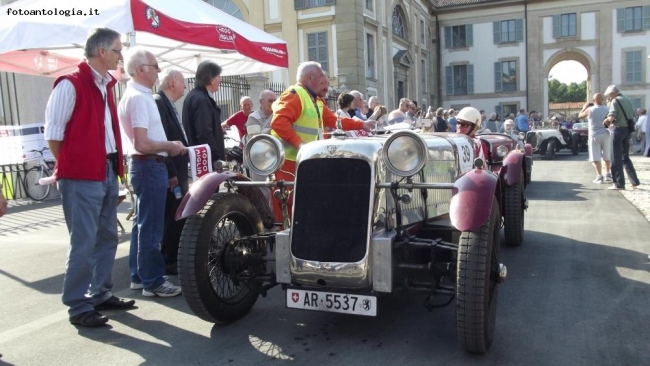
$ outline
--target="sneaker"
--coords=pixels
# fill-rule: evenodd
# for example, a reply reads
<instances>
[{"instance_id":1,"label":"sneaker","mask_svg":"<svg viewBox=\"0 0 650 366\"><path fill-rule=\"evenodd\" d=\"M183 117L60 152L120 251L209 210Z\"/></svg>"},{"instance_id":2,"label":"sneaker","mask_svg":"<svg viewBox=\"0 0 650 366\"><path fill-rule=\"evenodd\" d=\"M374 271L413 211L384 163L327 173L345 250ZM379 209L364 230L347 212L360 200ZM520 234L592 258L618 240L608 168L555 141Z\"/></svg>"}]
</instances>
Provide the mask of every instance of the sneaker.
<instances>
[{"instance_id":1,"label":"sneaker","mask_svg":"<svg viewBox=\"0 0 650 366\"><path fill-rule=\"evenodd\" d=\"M139 282L131 282L130 285L130 289L134 290L138 290L143 289L143 284ZM168 279L170 278L166 275L162 278L166 281L170 280Z\"/></svg>"},{"instance_id":2,"label":"sneaker","mask_svg":"<svg viewBox=\"0 0 650 366\"><path fill-rule=\"evenodd\" d=\"M151 291L144 289L142 291L143 296L152 297L156 296L165 297L172 297L181 294L181 288L172 284L171 282L165 281L162 285L155 289Z\"/></svg>"},{"instance_id":3,"label":"sneaker","mask_svg":"<svg viewBox=\"0 0 650 366\"><path fill-rule=\"evenodd\" d=\"M604 179L603 175L599 175L591 182L598 184L602 184L604 183Z\"/></svg>"},{"instance_id":4,"label":"sneaker","mask_svg":"<svg viewBox=\"0 0 650 366\"><path fill-rule=\"evenodd\" d=\"M625 190L624 186L623 188L621 188L618 187L614 184L612 184L611 186L606 189L611 190Z\"/></svg>"},{"instance_id":5,"label":"sneaker","mask_svg":"<svg viewBox=\"0 0 650 366\"><path fill-rule=\"evenodd\" d=\"M605 177L605 181L607 182L611 182L613 181L613 177L612 177L611 173L607 173Z\"/></svg>"}]
</instances>

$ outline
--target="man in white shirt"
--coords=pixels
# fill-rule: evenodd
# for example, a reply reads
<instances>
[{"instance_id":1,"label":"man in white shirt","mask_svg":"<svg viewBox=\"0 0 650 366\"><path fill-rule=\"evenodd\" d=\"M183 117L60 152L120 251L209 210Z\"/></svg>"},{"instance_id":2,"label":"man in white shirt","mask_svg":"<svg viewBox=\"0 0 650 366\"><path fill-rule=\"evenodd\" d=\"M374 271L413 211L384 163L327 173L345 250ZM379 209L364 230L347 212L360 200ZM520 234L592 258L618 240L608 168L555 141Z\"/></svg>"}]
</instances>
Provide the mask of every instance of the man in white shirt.
<instances>
[{"instance_id":1,"label":"man in white shirt","mask_svg":"<svg viewBox=\"0 0 650 366\"><path fill-rule=\"evenodd\" d=\"M647 113L646 109L642 108L638 108L637 111L638 118L635 124L635 128L637 132L636 137L640 143L640 147L639 152L645 155L646 150L648 147L646 143L647 117Z\"/></svg>"},{"instance_id":2,"label":"man in white shirt","mask_svg":"<svg viewBox=\"0 0 650 366\"><path fill-rule=\"evenodd\" d=\"M126 61L126 71L132 77L118 106L118 114L121 125L133 145L133 152L129 171L131 184L137 197L136 204L136 213L132 231L129 264L131 275L131 289L142 289L143 296L154 296L169 297L179 295L182 290L164 278L165 266L159 247L163 235L164 217L168 176L165 160L167 156L174 156L187 153L187 148L179 141L167 141L159 112L150 89L156 84L160 70L155 55L141 48L136 47L131 49Z\"/></svg>"}]
</instances>

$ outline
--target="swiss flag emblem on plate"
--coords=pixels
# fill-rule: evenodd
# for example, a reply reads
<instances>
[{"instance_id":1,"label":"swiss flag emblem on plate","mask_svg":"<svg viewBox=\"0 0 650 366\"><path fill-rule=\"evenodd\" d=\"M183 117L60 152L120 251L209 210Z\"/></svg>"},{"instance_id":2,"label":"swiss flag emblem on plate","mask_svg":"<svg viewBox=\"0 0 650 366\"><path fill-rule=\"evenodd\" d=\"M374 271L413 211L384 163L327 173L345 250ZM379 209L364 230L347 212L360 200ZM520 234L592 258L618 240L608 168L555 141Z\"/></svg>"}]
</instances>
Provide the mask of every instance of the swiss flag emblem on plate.
<instances>
[{"instance_id":1,"label":"swiss flag emblem on plate","mask_svg":"<svg viewBox=\"0 0 650 366\"><path fill-rule=\"evenodd\" d=\"M296 303L299 301L299 294L297 293L292 293L292 300L295 304Z\"/></svg>"}]
</instances>

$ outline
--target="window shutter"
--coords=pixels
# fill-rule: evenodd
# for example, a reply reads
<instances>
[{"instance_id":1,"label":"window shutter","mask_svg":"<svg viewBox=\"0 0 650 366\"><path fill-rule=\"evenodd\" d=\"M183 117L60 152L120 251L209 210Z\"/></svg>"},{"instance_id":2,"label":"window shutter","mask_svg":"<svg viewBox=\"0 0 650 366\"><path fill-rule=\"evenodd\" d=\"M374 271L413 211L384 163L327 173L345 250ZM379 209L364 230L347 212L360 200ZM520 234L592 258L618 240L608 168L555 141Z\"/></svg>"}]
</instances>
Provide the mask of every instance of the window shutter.
<instances>
[{"instance_id":1,"label":"window shutter","mask_svg":"<svg viewBox=\"0 0 650 366\"><path fill-rule=\"evenodd\" d=\"M307 0L294 0L294 9L296 10L300 10L305 8L305 1Z\"/></svg>"},{"instance_id":2,"label":"window shutter","mask_svg":"<svg viewBox=\"0 0 650 366\"><path fill-rule=\"evenodd\" d=\"M560 15L553 15L553 22L552 20L553 26L553 38L560 38L561 34L561 24Z\"/></svg>"},{"instance_id":3,"label":"window shutter","mask_svg":"<svg viewBox=\"0 0 650 366\"><path fill-rule=\"evenodd\" d=\"M616 24L617 32L620 33L624 33L625 31L625 9L623 8L619 8L617 9L616 10L616 17L617 21Z\"/></svg>"},{"instance_id":4,"label":"window shutter","mask_svg":"<svg viewBox=\"0 0 650 366\"><path fill-rule=\"evenodd\" d=\"M444 27L445 47L446 48L452 48L451 33L451 27L447 27Z\"/></svg>"},{"instance_id":5,"label":"window shutter","mask_svg":"<svg viewBox=\"0 0 650 366\"><path fill-rule=\"evenodd\" d=\"M500 44L501 42L501 37L500 22L493 22L493 43L496 44Z\"/></svg>"},{"instance_id":6,"label":"window shutter","mask_svg":"<svg viewBox=\"0 0 650 366\"><path fill-rule=\"evenodd\" d=\"M467 94L474 94L474 68L472 64L468 64L467 67Z\"/></svg>"},{"instance_id":7,"label":"window shutter","mask_svg":"<svg viewBox=\"0 0 650 366\"><path fill-rule=\"evenodd\" d=\"M469 24L465 26L466 28L466 46L469 47L473 46L473 25L471 24Z\"/></svg>"},{"instance_id":8,"label":"window shutter","mask_svg":"<svg viewBox=\"0 0 650 366\"><path fill-rule=\"evenodd\" d=\"M646 30L650 30L650 6L644 6L643 9L643 29Z\"/></svg>"},{"instance_id":9,"label":"window shutter","mask_svg":"<svg viewBox=\"0 0 650 366\"><path fill-rule=\"evenodd\" d=\"M502 115L502 106L500 105L496 105L494 109L495 109L495 113L499 116L498 117L501 121L502 122L505 120L505 116Z\"/></svg>"},{"instance_id":10,"label":"window shutter","mask_svg":"<svg viewBox=\"0 0 650 366\"><path fill-rule=\"evenodd\" d=\"M445 69L446 89L446 95L453 95L453 75L452 66L446 66Z\"/></svg>"},{"instance_id":11,"label":"window shutter","mask_svg":"<svg viewBox=\"0 0 650 366\"><path fill-rule=\"evenodd\" d=\"M495 92L501 92L502 90L502 71L501 62L495 62L494 65L495 88Z\"/></svg>"},{"instance_id":12,"label":"window shutter","mask_svg":"<svg viewBox=\"0 0 650 366\"><path fill-rule=\"evenodd\" d=\"M521 42L524 40L524 36L523 19L516 19L515 22L516 38L516 42Z\"/></svg>"},{"instance_id":13,"label":"window shutter","mask_svg":"<svg viewBox=\"0 0 650 366\"><path fill-rule=\"evenodd\" d=\"M315 33L309 33L308 36L308 47L314 47L317 45L316 40L317 42L317 34Z\"/></svg>"}]
</instances>

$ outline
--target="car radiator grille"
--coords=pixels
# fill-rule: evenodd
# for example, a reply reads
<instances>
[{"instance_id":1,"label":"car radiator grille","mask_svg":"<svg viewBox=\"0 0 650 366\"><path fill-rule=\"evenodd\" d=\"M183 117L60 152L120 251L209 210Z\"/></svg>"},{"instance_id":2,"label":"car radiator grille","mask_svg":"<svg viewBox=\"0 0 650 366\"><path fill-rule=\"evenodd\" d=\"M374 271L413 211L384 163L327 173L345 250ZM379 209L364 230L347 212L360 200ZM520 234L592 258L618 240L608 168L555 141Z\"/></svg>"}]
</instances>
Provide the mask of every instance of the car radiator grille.
<instances>
[{"instance_id":1,"label":"car radiator grille","mask_svg":"<svg viewBox=\"0 0 650 366\"><path fill-rule=\"evenodd\" d=\"M368 238L369 212L369 203L371 192L371 169L368 163L361 160L347 158L343 159L328 158L302 161L297 169L291 243L292 254L300 259L324 262L358 262L365 256Z\"/></svg>"}]
</instances>

